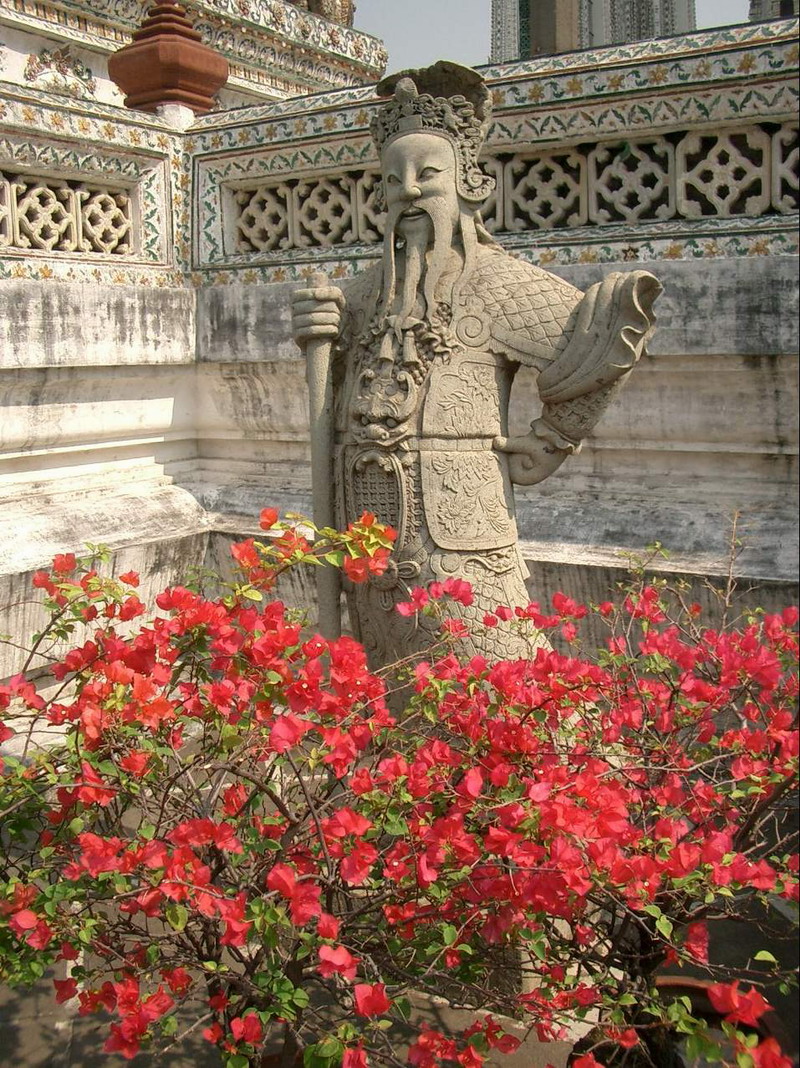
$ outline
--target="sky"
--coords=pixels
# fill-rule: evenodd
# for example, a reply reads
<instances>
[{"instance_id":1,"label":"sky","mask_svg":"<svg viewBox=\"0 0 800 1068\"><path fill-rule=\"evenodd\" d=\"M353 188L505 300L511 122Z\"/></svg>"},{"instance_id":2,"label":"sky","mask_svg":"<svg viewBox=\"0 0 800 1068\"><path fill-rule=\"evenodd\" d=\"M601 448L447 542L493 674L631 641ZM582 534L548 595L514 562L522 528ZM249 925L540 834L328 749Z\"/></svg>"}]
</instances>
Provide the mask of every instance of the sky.
<instances>
[{"instance_id":1,"label":"sky","mask_svg":"<svg viewBox=\"0 0 800 1068\"><path fill-rule=\"evenodd\" d=\"M440 58L449 59L471 66L487 63L490 49L490 22L491 0L373 0L356 0L355 28L382 38L389 53L388 72L406 68L424 66ZM698 29L748 21L749 0L695 0Z\"/></svg>"}]
</instances>

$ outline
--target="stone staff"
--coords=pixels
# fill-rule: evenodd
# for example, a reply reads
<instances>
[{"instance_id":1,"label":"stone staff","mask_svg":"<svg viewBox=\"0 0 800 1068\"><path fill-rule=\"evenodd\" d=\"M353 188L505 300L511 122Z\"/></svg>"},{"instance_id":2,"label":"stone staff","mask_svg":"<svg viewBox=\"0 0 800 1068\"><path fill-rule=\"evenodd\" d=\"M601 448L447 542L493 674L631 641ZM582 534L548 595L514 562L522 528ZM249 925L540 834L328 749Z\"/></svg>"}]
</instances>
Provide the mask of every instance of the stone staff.
<instances>
[{"instance_id":1,"label":"stone staff","mask_svg":"<svg viewBox=\"0 0 800 1068\"><path fill-rule=\"evenodd\" d=\"M312 491L312 514L317 528L335 526L335 508L333 494L333 397L331 373L331 339L336 335L338 320L336 324L320 324L304 337L305 345L306 374L309 396ZM317 572L318 628L321 634L330 639L338 638L341 633L340 588L338 571L332 567L320 567ZM322 273L315 273L309 281L315 292L328 287L328 278ZM301 290L294 297L302 301L305 291ZM341 291L331 289L336 295Z\"/></svg>"}]
</instances>

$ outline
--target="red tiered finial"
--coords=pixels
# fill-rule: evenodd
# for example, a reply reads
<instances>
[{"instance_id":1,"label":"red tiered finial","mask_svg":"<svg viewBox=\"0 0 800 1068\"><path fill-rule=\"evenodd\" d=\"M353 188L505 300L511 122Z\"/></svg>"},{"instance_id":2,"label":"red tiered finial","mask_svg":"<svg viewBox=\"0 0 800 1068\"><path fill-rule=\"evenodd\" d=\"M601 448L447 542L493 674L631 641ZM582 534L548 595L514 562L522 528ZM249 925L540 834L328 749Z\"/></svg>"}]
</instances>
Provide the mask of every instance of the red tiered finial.
<instances>
[{"instance_id":1,"label":"red tiered finial","mask_svg":"<svg viewBox=\"0 0 800 1068\"><path fill-rule=\"evenodd\" d=\"M174 2L161 2L150 8L141 28L134 32L131 42L112 55L108 62L109 75L125 95L125 106L153 113L162 104L179 104L189 107L197 114L203 114L211 109L215 95L228 79L228 63L220 54L202 43L200 35L193 27L183 6Z\"/></svg>"}]
</instances>

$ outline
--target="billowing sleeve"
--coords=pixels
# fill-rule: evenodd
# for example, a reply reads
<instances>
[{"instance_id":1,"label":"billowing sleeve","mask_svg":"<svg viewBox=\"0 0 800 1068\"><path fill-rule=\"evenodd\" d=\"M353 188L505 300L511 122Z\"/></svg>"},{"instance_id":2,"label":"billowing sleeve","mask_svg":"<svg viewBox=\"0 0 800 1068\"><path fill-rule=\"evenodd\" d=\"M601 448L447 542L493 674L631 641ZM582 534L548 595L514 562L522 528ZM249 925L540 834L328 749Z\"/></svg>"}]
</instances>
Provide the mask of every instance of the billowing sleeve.
<instances>
[{"instance_id":1,"label":"billowing sleeve","mask_svg":"<svg viewBox=\"0 0 800 1068\"><path fill-rule=\"evenodd\" d=\"M654 276L644 271L614 272L588 289L578 307L574 329L564 349L539 375L538 386L543 405L542 414L532 425L535 434L557 448L572 452L579 450L581 439L592 430L631 370L643 353L655 326L654 303L663 288Z\"/></svg>"}]
</instances>

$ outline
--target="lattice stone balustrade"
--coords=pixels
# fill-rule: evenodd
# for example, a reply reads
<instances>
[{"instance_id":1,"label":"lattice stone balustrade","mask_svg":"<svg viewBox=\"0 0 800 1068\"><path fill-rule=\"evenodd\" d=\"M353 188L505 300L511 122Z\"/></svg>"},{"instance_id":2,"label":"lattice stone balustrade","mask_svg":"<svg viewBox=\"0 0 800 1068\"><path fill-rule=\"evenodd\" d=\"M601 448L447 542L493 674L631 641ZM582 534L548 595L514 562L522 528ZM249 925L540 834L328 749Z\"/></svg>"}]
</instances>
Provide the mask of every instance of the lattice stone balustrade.
<instances>
[{"instance_id":1,"label":"lattice stone balustrade","mask_svg":"<svg viewBox=\"0 0 800 1068\"><path fill-rule=\"evenodd\" d=\"M616 224L636 225L678 219L753 217L798 211L798 125L763 123L712 131L687 130L658 136L488 157L483 163L498 184L483 214L488 229L495 233ZM237 252L242 253L338 246L379 241L384 218L376 207L378 172L373 168L363 168L231 187Z\"/></svg>"},{"instance_id":2,"label":"lattice stone balustrade","mask_svg":"<svg viewBox=\"0 0 800 1068\"><path fill-rule=\"evenodd\" d=\"M134 251L132 198L129 190L81 181L30 174L15 174L0 170L0 248L114 256L126 256Z\"/></svg>"}]
</instances>

